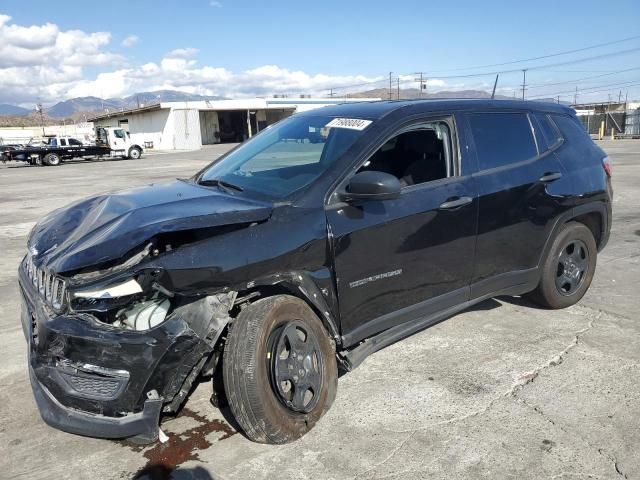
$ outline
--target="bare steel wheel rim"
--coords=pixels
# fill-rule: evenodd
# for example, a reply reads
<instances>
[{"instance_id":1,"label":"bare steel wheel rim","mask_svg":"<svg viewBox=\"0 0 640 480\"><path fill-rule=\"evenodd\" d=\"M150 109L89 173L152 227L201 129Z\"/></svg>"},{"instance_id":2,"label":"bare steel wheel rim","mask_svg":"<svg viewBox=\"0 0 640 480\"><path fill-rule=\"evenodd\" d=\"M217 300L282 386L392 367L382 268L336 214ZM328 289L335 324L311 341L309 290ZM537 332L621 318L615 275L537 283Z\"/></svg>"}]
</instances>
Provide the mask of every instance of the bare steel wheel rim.
<instances>
[{"instance_id":1,"label":"bare steel wheel rim","mask_svg":"<svg viewBox=\"0 0 640 480\"><path fill-rule=\"evenodd\" d=\"M136 159L140 158L140 153L138 149L132 149L131 153L130 155L132 159Z\"/></svg>"},{"instance_id":2,"label":"bare steel wheel rim","mask_svg":"<svg viewBox=\"0 0 640 480\"><path fill-rule=\"evenodd\" d=\"M268 358L270 363L269 367L272 386L280 402L293 411L307 413L313 410L317 405L321 392L324 367L320 346L315 334L303 323L299 321L293 321L285 324L271 335L270 348Z\"/></svg>"},{"instance_id":3,"label":"bare steel wheel rim","mask_svg":"<svg viewBox=\"0 0 640 480\"><path fill-rule=\"evenodd\" d=\"M581 286L587 273L589 261L589 254L585 243L580 240L571 240L560 252L558 259L555 282L557 290L562 295L569 296L575 293Z\"/></svg>"}]
</instances>

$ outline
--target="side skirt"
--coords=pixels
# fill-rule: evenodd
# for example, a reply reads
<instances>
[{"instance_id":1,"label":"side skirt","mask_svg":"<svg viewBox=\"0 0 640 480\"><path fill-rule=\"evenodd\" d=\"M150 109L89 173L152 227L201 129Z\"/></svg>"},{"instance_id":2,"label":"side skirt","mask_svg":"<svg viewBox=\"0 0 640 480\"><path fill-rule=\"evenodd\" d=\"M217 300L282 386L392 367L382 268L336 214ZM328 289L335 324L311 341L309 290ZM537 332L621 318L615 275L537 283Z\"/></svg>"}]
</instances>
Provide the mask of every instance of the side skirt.
<instances>
[{"instance_id":1,"label":"side skirt","mask_svg":"<svg viewBox=\"0 0 640 480\"><path fill-rule=\"evenodd\" d=\"M339 355L342 365L349 371L354 369L371 354L382 349L419 331L432 326L446 319L490 298L502 295L521 295L534 289L537 285L539 277L538 268L504 274L490 280L491 285L498 288L487 292L487 280L471 285L471 299L459 304L431 314L427 314L409 321L399 324L365 340L352 349L341 351Z\"/></svg>"}]
</instances>

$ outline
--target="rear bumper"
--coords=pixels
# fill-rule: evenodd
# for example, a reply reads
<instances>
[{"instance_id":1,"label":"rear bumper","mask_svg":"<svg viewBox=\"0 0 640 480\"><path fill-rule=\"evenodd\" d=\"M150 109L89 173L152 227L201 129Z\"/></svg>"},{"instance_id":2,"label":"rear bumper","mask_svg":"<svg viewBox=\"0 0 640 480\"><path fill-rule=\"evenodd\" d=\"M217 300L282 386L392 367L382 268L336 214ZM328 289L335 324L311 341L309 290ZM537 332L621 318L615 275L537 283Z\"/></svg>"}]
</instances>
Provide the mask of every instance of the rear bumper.
<instances>
[{"instance_id":1,"label":"rear bumper","mask_svg":"<svg viewBox=\"0 0 640 480\"><path fill-rule=\"evenodd\" d=\"M63 406L37 379L32 368L29 367L29 376L35 400L41 416L45 423L53 427L69 433L87 436L114 439L136 437L142 441L151 442L157 440L159 420L162 406L162 398L154 391L145 402L142 412L130 414L122 417L109 417L81 411Z\"/></svg>"}]
</instances>

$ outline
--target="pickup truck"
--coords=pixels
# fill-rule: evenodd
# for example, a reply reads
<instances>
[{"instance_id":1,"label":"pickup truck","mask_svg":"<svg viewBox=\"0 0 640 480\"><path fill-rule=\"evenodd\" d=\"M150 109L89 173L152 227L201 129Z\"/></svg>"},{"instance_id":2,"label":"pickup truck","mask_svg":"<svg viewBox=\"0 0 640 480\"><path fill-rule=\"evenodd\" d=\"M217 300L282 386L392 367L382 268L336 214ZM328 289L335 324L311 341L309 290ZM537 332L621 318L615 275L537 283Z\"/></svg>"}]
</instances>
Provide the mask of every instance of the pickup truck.
<instances>
[{"instance_id":1,"label":"pickup truck","mask_svg":"<svg viewBox=\"0 0 640 480\"><path fill-rule=\"evenodd\" d=\"M132 142L128 132L121 128L109 127L97 127L96 132L96 144L86 145L74 138L63 136L48 137L45 145L37 146L27 146L21 149L13 149L0 147L0 156L4 162L11 160L24 161L32 165L59 166L63 160L90 157L103 157L139 159L144 151L141 146Z\"/></svg>"}]
</instances>

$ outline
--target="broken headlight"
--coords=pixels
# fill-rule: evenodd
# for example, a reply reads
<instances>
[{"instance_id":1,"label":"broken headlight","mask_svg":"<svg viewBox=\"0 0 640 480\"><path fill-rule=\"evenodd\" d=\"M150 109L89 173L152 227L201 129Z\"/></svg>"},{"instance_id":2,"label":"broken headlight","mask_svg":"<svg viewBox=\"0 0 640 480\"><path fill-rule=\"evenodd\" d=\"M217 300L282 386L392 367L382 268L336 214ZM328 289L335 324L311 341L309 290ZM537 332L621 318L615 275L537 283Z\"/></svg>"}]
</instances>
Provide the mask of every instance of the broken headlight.
<instances>
[{"instance_id":1,"label":"broken headlight","mask_svg":"<svg viewBox=\"0 0 640 480\"><path fill-rule=\"evenodd\" d=\"M131 278L85 287L79 287L71 293L71 306L74 311L91 313L98 320L113 326L130 330L148 330L163 323L171 309L171 293L159 285L156 281L158 271L140 272Z\"/></svg>"},{"instance_id":2,"label":"broken headlight","mask_svg":"<svg viewBox=\"0 0 640 480\"><path fill-rule=\"evenodd\" d=\"M138 282L134 279L130 279L124 282L94 289L74 291L73 296L77 298L94 299L110 299L142 293L142 288Z\"/></svg>"}]
</instances>

